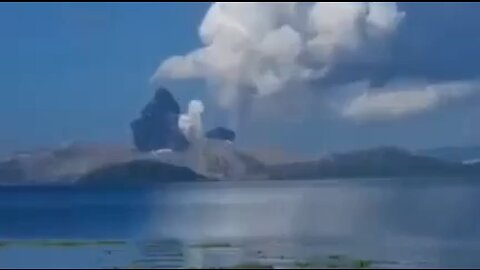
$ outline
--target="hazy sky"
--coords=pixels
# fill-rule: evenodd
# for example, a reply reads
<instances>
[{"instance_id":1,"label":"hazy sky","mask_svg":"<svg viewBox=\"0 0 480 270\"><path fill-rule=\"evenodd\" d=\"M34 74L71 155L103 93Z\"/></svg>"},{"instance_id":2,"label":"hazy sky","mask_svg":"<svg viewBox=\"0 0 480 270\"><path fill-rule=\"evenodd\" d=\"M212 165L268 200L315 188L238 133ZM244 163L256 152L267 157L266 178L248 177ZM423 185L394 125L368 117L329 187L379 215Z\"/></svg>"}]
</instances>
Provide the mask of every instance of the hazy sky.
<instances>
[{"instance_id":1,"label":"hazy sky","mask_svg":"<svg viewBox=\"0 0 480 270\"><path fill-rule=\"evenodd\" d=\"M54 3L44 4L22 3L0 3L0 154L74 141L90 141L131 143L129 124L152 95L152 86L148 81L162 61L173 55L183 55L203 46L199 36L198 29L210 5L206 3ZM480 144L480 101L477 81L480 70L480 5L476 3L423 3L419 4L398 4L398 11L406 14L388 41L377 41L382 46L387 43L391 58L378 65L345 64L332 75L329 92L317 90L330 82L312 83L309 88L311 101L301 104L307 116L292 120L283 116L290 111L290 104L281 103L284 109L278 116L260 117L249 121L241 132L240 143L256 145L283 145L292 149L314 152L368 147L375 145L395 145L413 148ZM215 99L206 90L203 78L193 81L165 82L184 107L191 98L203 99L207 105L207 125L225 121L224 112L214 108ZM349 105L338 113L323 110L323 103L348 95L350 90L357 94ZM377 90L359 86L366 80L379 89L381 95L362 97L361 93ZM406 89L410 95L384 94ZM363 121L367 118L379 118L383 121ZM461 88L468 85L468 96ZM281 102L292 100L288 94ZM338 83L352 82L353 86Z\"/></svg>"}]
</instances>

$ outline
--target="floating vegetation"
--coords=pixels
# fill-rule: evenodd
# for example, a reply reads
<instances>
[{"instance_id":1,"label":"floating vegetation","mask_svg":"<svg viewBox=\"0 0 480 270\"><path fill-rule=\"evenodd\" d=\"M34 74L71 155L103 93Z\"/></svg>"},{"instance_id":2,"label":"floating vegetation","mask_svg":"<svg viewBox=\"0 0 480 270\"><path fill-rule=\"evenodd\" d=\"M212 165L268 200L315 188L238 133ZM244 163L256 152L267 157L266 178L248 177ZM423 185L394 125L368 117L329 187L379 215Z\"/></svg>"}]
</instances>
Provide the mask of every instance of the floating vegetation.
<instances>
[{"instance_id":1,"label":"floating vegetation","mask_svg":"<svg viewBox=\"0 0 480 270\"><path fill-rule=\"evenodd\" d=\"M34 242L33 244L41 246L50 247L61 247L65 248L76 247L88 246L92 243L80 241L40 241L38 242Z\"/></svg>"},{"instance_id":2,"label":"floating vegetation","mask_svg":"<svg viewBox=\"0 0 480 270\"><path fill-rule=\"evenodd\" d=\"M50 248L52 252L59 252L63 249L72 249L79 248L79 253L89 249L96 250L103 256L97 263L103 264L110 261L109 269L114 265L118 266L118 259L126 266L119 268L128 269L163 268L183 268L196 269L192 267L204 269L220 269L224 268L233 269L272 269L276 268L309 269L327 268L334 269L367 269L379 265L377 261L354 258L349 256L336 254L315 256L307 258L292 257L292 254L276 254L272 256L267 256L268 250L253 249L248 252L244 252L243 247L248 250L248 246L235 246L229 243L221 242L210 242L191 245L181 247L183 251L179 250L177 245L164 245L160 242L153 242L147 245L139 245L141 255L132 255L128 249L123 250L130 242L119 240L11 240L0 240L0 248L17 247L28 249ZM191 256L185 256L183 248L195 248ZM223 258L224 255L233 256L220 261L223 266L219 266L217 261L210 259L215 258Z\"/></svg>"},{"instance_id":3,"label":"floating vegetation","mask_svg":"<svg viewBox=\"0 0 480 270\"><path fill-rule=\"evenodd\" d=\"M311 263L307 262L295 262L294 265L294 267L299 268L309 268L311 267Z\"/></svg>"},{"instance_id":4,"label":"floating vegetation","mask_svg":"<svg viewBox=\"0 0 480 270\"><path fill-rule=\"evenodd\" d=\"M10 240L8 241L0 241L0 247L12 246L13 245L17 246L30 247L54 247L65 248L84 247L88 246L93 247L98 246L96 247L103 246L113 246L124 245L128 244L124 241L114 240L90 241L86 240L14 240Z\"/></svg>"},{"instance_id":5,"label":"floating vegetation","mask_svg":"<svg viewBox=\"0 0 480 270\"><path fill-rule=\"evenodd\" d=\"M201 244L195 244L190 246L190 247L195 248L232 248L233 246L229 243L205 243Z\"/></svg>"},{"instance_id":6,"label":"floating vegetation","mask_svg":"<svg viewBox=\"0 0 480 270\"><path fill-rule=\"evenodd\" d=\"M233 266L232 269L274 269L274 266L270 265L260 264L253 263L249 263L247 264L241 264Z\"/></svg>"},{"instance_id":7,"label":"floating vegetation","mask_svg":"<svg viewBox=\"0 0 480 270\"><path fill-rule=\"evenodd\" d=\"M359 269L371 268L373 263L372 261L368 260L355 260L353 264L354 268Z\"/></svg>"},{"instance_id":8,"label":"floating vegetation","mask_svg":"<svg viewBox=\"0 0 480 270\"><path fill-rule=\"evenodd\" d=\"M292 267L302 269L327 268L334 269L338 268L361 269L372 268L373 262L369 260L355 259L350 259L346 256L340 255L330 255L326 257L318 257L310 260L304 261L295 261Z\"/></svg>"}]
</instances>

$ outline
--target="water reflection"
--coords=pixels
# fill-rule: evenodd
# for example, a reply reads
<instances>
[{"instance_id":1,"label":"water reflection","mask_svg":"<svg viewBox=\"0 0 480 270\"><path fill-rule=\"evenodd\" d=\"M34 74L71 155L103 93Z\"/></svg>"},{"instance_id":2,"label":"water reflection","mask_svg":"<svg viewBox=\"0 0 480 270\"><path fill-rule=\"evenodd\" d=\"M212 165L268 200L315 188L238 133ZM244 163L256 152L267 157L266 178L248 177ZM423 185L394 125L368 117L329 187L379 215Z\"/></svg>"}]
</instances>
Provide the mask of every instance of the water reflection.
<instances>
[{"instance_id":1,"label":"water reflection","mask_svg":"<svg viewBox=\"0 0 480 270\"><path fill-rule=\"evenodd\" d=\"M391 179L376 180L300 181L285 182L215 183L199 186L173 186L157 196L161 210L152 225L151 231L155 237L174 237L187 242L216 241L248 241L255 243L280 241L295 246L293 253L301 255L325 252L354 255L364 258L404 261L428 262L434 265L468 267L480 265L480 260L474 254L480 250L480 214L476 209L480 192L480 186L472 179L411 179L407 180Z\"/></svg>"},{"instance_id":2,"label":"water reflection","mask_svg":"<svg viewBox=\"0 0 480 270\"><path fill-rule=\"evenodd\" d=\"M225 182L170 184L153 189L123 190L24 190L0 190L0 239L35 239L62 238L103 239L120 238L128 241L122 260L129 258L136 266L169 265L207 264L211 266L233 264L267 264L304 266L321 257L322 263L331 256L339 255L371 261L391 267L408 266L476 267L480 265L480 212L476 210L480 195L480 186L475 179L358 179L354 180L255 182ZM49 257L43 253L22 251L31 258ZM72 267L76 266L72 253L66 255ZM333 263L364 264L360 261L336 261ZM163 243L175 243L172 247ZM107 261L114 256L105 256ZM3 248L0 256L6 254Z\"/></svg>"}]
</instances>

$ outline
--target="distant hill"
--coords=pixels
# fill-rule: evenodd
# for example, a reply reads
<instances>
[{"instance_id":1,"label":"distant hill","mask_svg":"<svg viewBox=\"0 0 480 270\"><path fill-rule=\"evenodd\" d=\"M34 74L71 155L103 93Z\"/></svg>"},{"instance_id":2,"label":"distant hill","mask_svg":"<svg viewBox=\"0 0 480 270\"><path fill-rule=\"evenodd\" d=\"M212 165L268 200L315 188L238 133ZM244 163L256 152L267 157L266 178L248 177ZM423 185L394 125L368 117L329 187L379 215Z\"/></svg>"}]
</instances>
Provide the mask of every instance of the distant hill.
<instances>
[{"instance_id":1,"label":"distant hill","mask_svg":"<svg viewBox=\"0 0 480 270\"><path fill-rule=\"evenodd\" d=\"M266 165L283 164L287 163L308 161L315 159L310 155L303 155L295 152L291 152L284 149L280 147L268 147L270 148L248 149L244 149L243 152L246 155Z\"/></svg>"},{"instance_id":2,"label":"distant hill","mask_svg":"<svg viewBox=\"0 0 480 270\"><path fill-rule=\"evenodd\" d=\"M86 174L92 177L91 173L121 164L130 168L143 168L148 171L153 167L157 169L162 165L154 166L147 166L149 161L187 168L192 171L197 169L192 162L190 152L180 152L169 150L163 150L155 152L140 152L135 149L120 145L111 145L80 143L76 143L62 147L37 151L17 153L4 160L0 160L0 184L64 184L73 183L85 178ZM202 154L205 161L205 172L198 172L212 178L227 179L238 179L244 176L251 177L264 169L263 163L254 158L235 149L232 143L220 140L206 140ZM128 162L145 161L147 163L133 163L133 165ZM114 167L116 171L122 168Z\"/></svg>"},{"instance_id":3,"label":"distant hill","mask_svg":"<svg viewBox=\"0 0 480 270\"><path fill-rule=\"evenodd\" d=\"M480 165L466 165L456 162L452 162L430 157L422 156L410 153L408 151L391 147L383 147L340 154L333 154L327 157L313 161L288 163L284 164L270 165L266 169L270 179L306 179L339 178L374 177L403 177L426 176L461 176L480 175Z\"/></svg>"},{"instance_id":4,"label":"distant hill","mask_svg":"<svg viewBox=\"0 0 480 270\"><path fill-rule=\"evenodd\" d=\"M132 160L136 154L135 150L129 148L124 146L87 143L75 143L61 147L37 151L17 153L6 159L0 161L0 183L14 183L18 184L27 183L51 183L72 181L76 178L91 171L108 165Z\"/></svg>"},{"instance_id":5,"label":"distant hill","mask_svg":"<svg viewBox=\"0 0 480 270\"><path fill-rule=\"evenodd\" d=\"M450 161L457 162L467 162L480 161L480 146L469 146L465 147L445 147L430 149L419 150L415 152L420 155L428 156Z\"/></svg>"},{"instance_id":6,"label":"distant hill","mask_svg":"<svg viewBox=\"0 0 480 270\"><path fill-rule=\"evenodd\" d=\"M457 158L445 157L434 151L427 153L431 156L392 147L380 147L371 149L325 155L319 158L309 160L293 158L290 162L287 156L279 157L273 162L266 162L249 152L236 150L231 142L219 140L206 140L201 154L203 158L203 166L195 166L189 152L162 151L141 153L127 147L89 144L85 145L77 144L50 150L17 154L0 162L0 184L51 184L98 183L110 185L118 182L120 186L130 184L218 179L223 180L243 180L266 179L276 180L289 179L307 179L381 177L419 177L480 176L480 163L464 163L456 161L470 156L461 156ZM263 157L266 159L276 156L272 153ZM435 154L441 158L433 157Z\"/></svg>"},{"instance_id":7,"label":"distant hill","mask_svg":"<svg viewBox=\"0 0 480 270\"><path fill-rule=\"evenodd\" d=\"M110 165L97 169L81 177L77 180L76 184L83 186L87 185L100 186L113 186L117 187L122 186L128 186L145 185L169 182L183 182L190 181L207 180L207 178L196 173L190 169L183 167L167 164L152 160L136 160L132 161Z\"/></svg>"}]
</instances>

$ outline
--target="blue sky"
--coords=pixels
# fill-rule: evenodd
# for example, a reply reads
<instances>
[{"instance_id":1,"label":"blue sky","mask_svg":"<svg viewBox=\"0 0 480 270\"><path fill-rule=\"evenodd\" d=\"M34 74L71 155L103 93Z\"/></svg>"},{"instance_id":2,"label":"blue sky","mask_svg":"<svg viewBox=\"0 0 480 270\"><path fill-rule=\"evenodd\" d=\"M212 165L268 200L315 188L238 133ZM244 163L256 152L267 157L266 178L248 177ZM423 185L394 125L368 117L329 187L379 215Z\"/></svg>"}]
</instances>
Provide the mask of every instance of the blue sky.
<instances>
[{"instance_id":1,"label":"blue sky","mask_svg":"<svg viewBox=\"0 0 480 270\"><path fill-rule=\"evenodd\" d=\"M162 61L171 55L183 54L200 46L197 29L210 4L204 3L1 3L0 8L0 154L73 141L93 141L119 143L130 143L129 123L153 94L148 80ZM360 125L335 118L321 119L314 114L301 123L286 125L280 122L252 125L242 140L254 143L275 145L284 144L292 149L316 151L359 148L381 144L390 144L414 148L448 145L465 145L480 144L480 130L474 119L479 112L477 98L467 102L413 118L388 123ZM407 11L405 24L394 47L394 60L385 69L384 76L399 75L436 81L475 78L480 71L480 56L477 52L480 44L480 7L466 4L437 4L433 5L423 4L401 4L400 8ZM190 98L207 99L203 83L186 82L167 85L175 88L174 93L184 109ZM417 50L404 50L408 46Z\"/></svg>"},{"instance_id":2,"label":"blue sky","mask_svg":"<svg viewBox=\"0 0 480 270\"><path fill-rule=\"evenodd\" d=\"M152 94L148 80L162 59L173 53L180 53L198 44L196 29L208 5L204 3L116 4L62 4L2 3L0 11L0 121L2 125L0 137L2 152L56 144L73 140L129 142L129 124ZM191 95L198 95L197 90ZM181 90L177 95L182 96Z\"/></svg>"}]
</instances>

